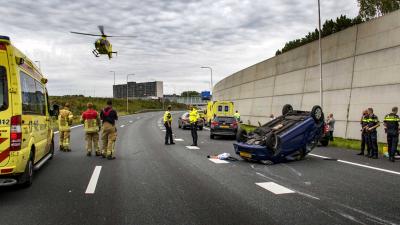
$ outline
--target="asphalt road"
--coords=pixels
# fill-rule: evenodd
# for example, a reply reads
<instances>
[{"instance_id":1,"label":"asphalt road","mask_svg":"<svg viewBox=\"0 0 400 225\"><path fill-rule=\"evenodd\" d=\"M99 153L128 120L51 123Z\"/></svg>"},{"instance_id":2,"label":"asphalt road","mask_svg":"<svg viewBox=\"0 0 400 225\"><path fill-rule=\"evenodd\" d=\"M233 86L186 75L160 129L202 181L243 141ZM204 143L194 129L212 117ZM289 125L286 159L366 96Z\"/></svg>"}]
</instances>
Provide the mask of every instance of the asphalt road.
<instances>
[{"instance_id":1,"label":"asphalt road","mask_svg":"<svg viewBox=\"0 0 400 225\"><path fill-rule=\"evenodd\" d=\"M84 149L84 133L81 126L72 130L72 152L66 153L57 151L55 157L35 173L34 184L29 188L25 189L10 187L0 189L0 225L59 224L117 224L275 224L400 224L400 161L392 163L382 159L374 160L356 156L354 151L329 148L317 148L305 160L275 165L264 165L241 160L222 164L215 163L206 158L207 155L227 152L236 157L232 146L233 140L220 139L210 140L208 130L199 131L199 149L191 150L186 148L191 142L190 131L177 129L177 113L174 114L174 130L177 145L164 146L164 133L161 123L162 113L155 112L122 117L118 123L118 135L116 160L106 160L96 156L86 157ZM320 156L331 157L326 160Z\"/></svg>"}]
</instances>

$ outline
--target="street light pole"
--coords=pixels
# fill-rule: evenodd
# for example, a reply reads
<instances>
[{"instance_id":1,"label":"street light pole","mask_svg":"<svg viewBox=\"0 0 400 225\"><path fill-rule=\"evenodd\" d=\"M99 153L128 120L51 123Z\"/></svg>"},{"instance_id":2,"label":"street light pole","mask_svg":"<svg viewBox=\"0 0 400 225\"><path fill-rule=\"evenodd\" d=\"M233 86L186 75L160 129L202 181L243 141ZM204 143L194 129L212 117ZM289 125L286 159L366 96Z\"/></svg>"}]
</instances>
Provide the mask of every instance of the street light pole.
<instances>
[{"instance_id":1,"label":"street light pole","mask_svg":"<svg viewBox=\"0 0 400 225\"><path fill-rule=\"evenodd\" d=\"M114 78L114 87L115 85L115 76L116 72L114 71L110 71L108 72L113 72Z\"/></svg>"},{"instance_id":2,"label":"street light pole","mask_svg":"<svg viewBox=\"0 0 400 225\"><path fill-rule=\"evenodd\" d=\"M128 93L129 91L128 78L129 76L133 76L136 74L127 74L126 78L127 84L126 83L127 87L126 91L127 89L126 98L126 109L128 115L129 113L129 100L128 95L129 97Z\"/></svg>"},{"instance_id":3,"label":"street light pole","mask_svg":"<svg viewBox=\"0 0 400 225\"><path fill-rule=\"evenodd\" d=\"M211 91L210 89L211 93L213 89L213 77L212 79L213 75L213 71L211 67L206 66L203 66L199 68L206 69L210 69L211 75L210 83L211 87Z\"/></svg>"},{"instance_id":4,"label":"street light pole","mask_svg":"<svg viewBox=\"0 0 400 225\"><path fill-rule=\"evenodd\" d=\"M321 29L321 21L320 4L320 0L318 0L318 15L319 33L319 60L320 78L320 105L323 109L323 85L322 68L322 56L321 39L322 34Z\"/></svg>"}]
</instances>

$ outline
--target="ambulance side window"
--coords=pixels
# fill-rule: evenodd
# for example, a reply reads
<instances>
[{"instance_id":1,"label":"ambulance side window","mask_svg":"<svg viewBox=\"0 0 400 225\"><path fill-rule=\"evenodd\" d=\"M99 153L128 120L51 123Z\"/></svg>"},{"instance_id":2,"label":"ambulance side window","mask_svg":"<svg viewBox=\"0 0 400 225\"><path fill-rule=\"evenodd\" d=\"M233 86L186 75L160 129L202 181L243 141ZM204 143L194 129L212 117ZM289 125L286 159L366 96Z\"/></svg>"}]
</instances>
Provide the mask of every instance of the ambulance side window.
<instances>
[{"instance_id":1,"label":"ambulance side window","mask_svg":"<svg viewBox=\"0 0 400 225\"><path fill-rule=\"evenodd\" d=\"M218 111L221 112L222 112L222 106L218 106Z\"/></svg>"},{"instance_id":2,"label":"ambulance side window","mask_svg":"<svg viewBox=\"0 0 400 225\"><path fill-rule=\"evenodd\" d=\"M7 78L6 71L5 67L0 66L0 111L3 111L7 109L8 107L8 91Z\"/></svg>"},{"instance_id":3,"label":"ambulance side window","mask_svg":"<svg viewBox=\"0 0 400 225\"><path fill-rule=\"evenodd\" d=\"M228 112L229 110L229 106L225 106L225 112Z\"/></svg>"},{"instance_id":4,"label":"ambulance side window","mask_svg":"<svg viewBox=\"0 0 400 225\"><path fill-rule=\"evenodd\" d=\"M42 84L38 81L35 80L36 91L37 105L39 111L41 115L46 115L46 101L44 88Z\"/></svg>"},{"instance_id":5,"label":"ambulance side window","mask_svg":"<svg viewBox=\"0 0 400 225\"><path fill-rule=\"evenodd\" d=\"M45 104L44 89L42 85L31 77L22 71L20 73L20 78L22 97L22 108L23 114L45 115L45 109L46 111Z\"/></svg>"}]
</instances>

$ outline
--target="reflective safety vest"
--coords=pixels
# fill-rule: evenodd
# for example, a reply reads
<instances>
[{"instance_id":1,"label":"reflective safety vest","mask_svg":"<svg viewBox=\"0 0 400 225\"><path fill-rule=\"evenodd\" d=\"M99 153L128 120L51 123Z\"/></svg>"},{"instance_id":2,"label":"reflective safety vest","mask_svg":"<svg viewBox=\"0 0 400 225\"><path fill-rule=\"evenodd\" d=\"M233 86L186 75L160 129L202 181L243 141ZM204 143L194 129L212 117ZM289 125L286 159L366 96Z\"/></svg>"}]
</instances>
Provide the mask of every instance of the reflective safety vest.
<instances>
[{"instance_id":1,"label":"reflective safety vest","mask_svg":"<svg viewBox=\"0 0 400 225\"><path fill-rule=\"evenodd\" d=\"M171 111L166 111L164 114L163 120L165 124L167 122L172 123L172 116L170 112Z\"/></svg>"},{"instance_id":2,"label":"reflective safety vest","mask_svg":"<svg viewBox=\"0 0 400 225\"><path fill-rule=\"evenodd\" d=\"M238 120L240 120L240 114L239 113L236 113L233 115L234 117L235 118Z\"/></svg>"},{"instance_id":3,"label":"reflective safety vest","mask_svg":"<svg viewBox=\"0 0 400 225\"><path fill-rule=\"evenodd\" d=\"M72 123L73 117L73 116L72 112L67 109L69 108L65 108L61 110L60 111L58 118L59 131L63 132L64 131L70 131L70 127Z\"/></svg>"},{"instance_id":4,"label":"reflective safety vest","mask_svg":"<svg viewBox=\"0 0 400 225\"><path fill-rule=\"evenodd\" d=\"M389 135L398 135L399 133L399 120L400 122L399 116L393 113L389 113L391 114L386 115L384 119L384 123L386 126L386 133Z\"/></svg>"},{"instance_id":5,"label":"reflective safety vest","mask_svg":"<svg viewBox=\"0 0 400 225\"><path fill-rule=\"evenodd\" d=\"M189 119L190 123L196 123L198 121L199 117L198 111L195 109L194 109L190 111L189 115Z\"/></svg>"},{"instance_id":6,"label":"reflective safety vest","mask_svg":"<svg viewBox=\"0 0 400 225\"><path fill-rule=\"evenodd\" d=\"M89 109L82 114L82 118L81 120L84 124L84 129L86 133L95 133L99 132L99 128L100 120L99 115L96 110L90 109Z\"/></svg>"}]
</instances>

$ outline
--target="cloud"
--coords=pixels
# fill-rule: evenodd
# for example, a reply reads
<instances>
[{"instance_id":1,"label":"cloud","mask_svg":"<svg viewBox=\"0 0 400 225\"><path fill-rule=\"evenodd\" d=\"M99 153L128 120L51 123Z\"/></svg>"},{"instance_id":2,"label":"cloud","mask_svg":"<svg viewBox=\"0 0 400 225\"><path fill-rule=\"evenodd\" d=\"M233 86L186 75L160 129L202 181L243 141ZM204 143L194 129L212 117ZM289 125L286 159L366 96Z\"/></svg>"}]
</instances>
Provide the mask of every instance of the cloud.
<instances>
[{"instance_id":1,"label":"cloud","mask_svg":"<svg viewBox=\"0 0 400 225\"><path fill-rule=\"evenodd\" d=\"M209 89L209 70L200 69L200 66L212 66L214 71L214 84L219 80L241 69L273 56L276 50L282 47L285 42L302 36L317 26L317 10L316 1L288 0L220 0L175 0L165 1L159 0L133 1L129 0L115 1L86 1L38 0L33 2L26 0L14 1L0 0L0 16L0 34L10 36L14 44L34 60L40 60L43 72L49 79L49 94L93 94L95 89L98 96L112 96L113 75L109 71L113 70L117 72L117 83L126 82L126 74L131 73L138 74L133 79L138 81L155 80L163 80L166 93L179 92L189 89L199 91ZM106 33L118 35L137 35L139 38L110 38L114 48L119 55L111 60L104 56L96 58L92 55L94 37L70 34L69 31L96 33L98 24L104 25ZM358 10L355 0L339 0L335 1L323 1L321 6L323 19L329 19L344 14L352 17L356 15Z\"/></svg>"}]
</instances>

